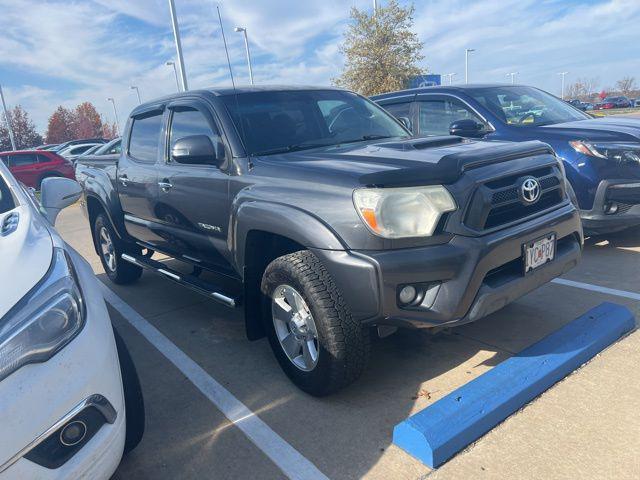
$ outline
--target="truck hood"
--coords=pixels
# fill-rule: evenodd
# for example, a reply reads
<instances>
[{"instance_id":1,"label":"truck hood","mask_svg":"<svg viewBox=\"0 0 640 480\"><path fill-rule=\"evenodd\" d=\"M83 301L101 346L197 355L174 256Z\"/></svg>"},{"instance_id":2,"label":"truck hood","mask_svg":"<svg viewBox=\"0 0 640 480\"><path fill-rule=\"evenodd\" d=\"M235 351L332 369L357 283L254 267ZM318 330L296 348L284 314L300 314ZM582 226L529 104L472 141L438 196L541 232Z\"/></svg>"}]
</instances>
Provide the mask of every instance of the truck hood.
<instances>
[{"instance_id":1,"label":"truck hood","mask_svg":"<svg viewBox=\"0 0 640 480\"><path fill-rule=\"evenodd\" d=\"M537 127L544 133L557 135L565 137L570 140L578 139L582 140L601 141L631 141L635 142L640 141L640 119L617 117L605 117Z\"/></svg>"},{"instance_id":2,"label":"truck hood","mask_svg":"<svg viewBox=\"0 0 640 480\"><path fill-rule=\"evenodd\" d=\"M4 235L0 235L0 278L3 279L0 295L0 319L43 278L49 269L52 260L53 248L53 242L50 234L43 221L38 215L34 215L33 211L28 205L21 205L12 210L0 215L0 225L2 225L6 217L18 214L18 224L16 230Z\"/></svg>"},{"instance_id":3,"label":"truck hood","mask_svg":"<svg viewBox=\"0 0 640 480\"><path fill-rule=\"evenodd\" d=\"M440 137L416 138L405 140L349 145L319 150L305 151L262 157L264 162L281 165L285 162L288 169L305 169L307 174L318 178L337 177L349 178L362 185L412 185L447 184L455 182L466 169L528 156L554 153L549 146L539 141L532 141L517 143L489 141L477 142L453 136Z\"/></svg>"}]
</instances>

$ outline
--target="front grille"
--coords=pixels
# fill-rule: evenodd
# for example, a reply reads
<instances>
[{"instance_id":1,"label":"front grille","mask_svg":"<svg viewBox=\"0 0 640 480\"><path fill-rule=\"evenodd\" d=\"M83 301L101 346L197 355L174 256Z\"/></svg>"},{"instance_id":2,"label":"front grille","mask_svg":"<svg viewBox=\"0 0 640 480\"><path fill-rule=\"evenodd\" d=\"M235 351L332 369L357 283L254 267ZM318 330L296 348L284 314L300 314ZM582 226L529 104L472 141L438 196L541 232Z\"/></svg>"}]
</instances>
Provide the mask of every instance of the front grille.
<instances>
[{"instance_id":1,"label":"front grille","mask_svg":"<svg viewBox=\"0 0 640 480\"><path fill-rule=\"evenodd\" d=\"M479 231L492 229L521 220L560 204L564 199L563 177L558 167L549 166L521 172L485 182L476 188L465 218L465 224L469 227ZM525 204L520 197L520 187L526 177L535 177L540 186L541 192L540 198L534 204Z\"/></svg>"},{"instance_id":2,"label":"front grille","mask_svg":"<svg viewBox=\"0 0 640 480\"><path fill-rule=\"evenodd\" d=\"M512 222L519 219L527 217L536 213L547 209L556 205L562 201L562 193L560 189L555 189L543 193L540 198L536 203L529 205L525 205L520 202L514 202L494 208L491 210L485 222L484 228L488 229Z\"/></svg>"}]
</instances>

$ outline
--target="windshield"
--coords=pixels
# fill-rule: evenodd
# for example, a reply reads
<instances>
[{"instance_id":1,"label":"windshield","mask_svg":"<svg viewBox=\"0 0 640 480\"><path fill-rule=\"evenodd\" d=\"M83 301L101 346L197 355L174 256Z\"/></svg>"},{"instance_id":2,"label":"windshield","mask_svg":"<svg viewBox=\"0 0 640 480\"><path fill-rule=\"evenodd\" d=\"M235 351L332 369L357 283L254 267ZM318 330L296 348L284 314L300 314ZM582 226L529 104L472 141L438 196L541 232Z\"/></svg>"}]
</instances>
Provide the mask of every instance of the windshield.
<instances>
[{"instance_id":1,"label":"windshield","mask_svg":"<svg viewBox=\"0 0 640 480\"><path fill-rule=\"evenodd\" d=\"M244 93L222 97L232 117L249 155L265 155L370 140L411 136L396 120L375 104L353 93L339 90L300 90L298 91L276 91Z\"/></svg>"},{"instance_id":2,"label":"windshield","mask_svg":"<svg viewBox=\"0 0 640 480\"><path fill-rule=\"evenodd\" d=\"M517 126L540 126L573 121L590 119L591 117L577 109L568 103L554 96L535 88L523 86L501 86L466 90L472 97L508 125Z\"/></svg>"}]
</instances>

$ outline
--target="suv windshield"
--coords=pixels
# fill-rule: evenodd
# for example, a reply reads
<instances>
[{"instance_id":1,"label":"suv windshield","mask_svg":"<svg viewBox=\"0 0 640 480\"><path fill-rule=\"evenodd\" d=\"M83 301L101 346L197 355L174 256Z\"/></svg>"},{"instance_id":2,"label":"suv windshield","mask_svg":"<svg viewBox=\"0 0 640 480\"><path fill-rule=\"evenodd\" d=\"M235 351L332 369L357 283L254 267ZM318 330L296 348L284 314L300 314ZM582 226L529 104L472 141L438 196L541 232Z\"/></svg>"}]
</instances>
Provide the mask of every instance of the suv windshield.
<instances>
[{"instance_id":1,"label":"suv windshield","mask_svg":"<svg viewBox=\"0 0 640 480\"><path fill-rule=\"evenodd\" d=\"M240 135L249 155L265 155L370 140L397 137L410 137L409 133L392 117L375 104L353 93L339 90L294 90L244 93L222 97Z\"/></svg>"},{"instance_id":2,"label":"suv windshield","mask_svg":"<svg viewBox=\"0 0 640 480\"><path fill-rule=\"evenodd\" d=\"M466 90L473 98L509 125L516 126L540 126L573 121L590 119L591 117L564 101L543 91L531 87L521 86L502 86Z\"/></svg>"}]
</instances>

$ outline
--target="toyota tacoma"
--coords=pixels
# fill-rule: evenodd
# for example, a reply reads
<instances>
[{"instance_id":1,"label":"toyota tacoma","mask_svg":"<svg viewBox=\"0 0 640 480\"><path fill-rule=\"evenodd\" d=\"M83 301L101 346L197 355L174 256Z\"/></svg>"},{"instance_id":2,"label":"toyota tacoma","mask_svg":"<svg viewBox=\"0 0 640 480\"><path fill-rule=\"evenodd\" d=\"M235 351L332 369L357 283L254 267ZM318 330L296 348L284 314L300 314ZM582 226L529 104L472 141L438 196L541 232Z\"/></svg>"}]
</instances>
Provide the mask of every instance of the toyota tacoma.
<instances>
[{"instance_id":1,"label":"toyota tacoma","mask_svg":"<svg viewBox=\"0 0 640 480\"><path fill-rule=\"evenodd\" d=\"M316 396L331 393L354 381L366 366L371 332L389 333L398 327L429 328L458 325L480 319L574 267L580 258L583 239L579 214L568 195L563 167L548 145L538 142L511 143L476 142L458 137L416 138L398 121L374 103L354 93L332 88L251 87L189 91L136 106L130 115L123 135L121 156L115 163L85 164L80 158L76 173L84 189L83 202L92 229L95 248L110 279L119 284L135 282L146 268L232 308L243 306L248 339L267 337L283 370L298 387Z\"/></svg>"}]
</instances>

